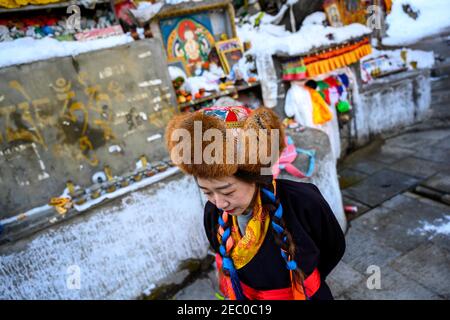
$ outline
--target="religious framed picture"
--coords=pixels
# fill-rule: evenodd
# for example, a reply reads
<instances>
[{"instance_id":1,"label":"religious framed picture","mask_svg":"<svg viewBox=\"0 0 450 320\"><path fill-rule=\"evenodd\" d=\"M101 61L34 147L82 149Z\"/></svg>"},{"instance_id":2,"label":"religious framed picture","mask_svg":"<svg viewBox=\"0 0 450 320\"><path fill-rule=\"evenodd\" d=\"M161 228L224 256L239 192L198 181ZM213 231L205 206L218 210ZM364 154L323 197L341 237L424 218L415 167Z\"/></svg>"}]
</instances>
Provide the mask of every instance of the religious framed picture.
<instances>
[{"instance_id":1,"label":"religious framed picture","mask_svg":"<svg viewBox=\"0 0 450 320\"><path fill-rule=\"evenodd\" d=\"M201 68L204 62L208 61L208 56L215 43L215 39L213 33L211 21L208 14L203 13L188 15L164 19L160 21L160 25L163 42L166 48L168 60L179 58L183 58L186 62L186 68L190 74L194 74L196 69Z\"/></svg>"},{"instance_id":2,"label":"religious framed picture","mask_svg":"<svg viewBox=\"0 0 450 320\"><path fill-rule=\"evenodd\" d=\"M222 65L226 74L230 73L234 65L238 63L241 58L243 57L243 52L242 48L233 48L219 53L220 57L221 57Z\"/></svg>"},{"instance_id":3,"label":"religious framed picture","mask_svg":"<svg viewBox=\"0 0 450 320\"><path fill-rule=\"evenodd\" d=\"M111 3L112 10L114 13L118 21L125 25L125 31L129 31L127 29L136 24L136 21L134 21L133 16L130 11L132 9L136 9L136 6L133 0L112 0Z\"/></svg>"},{"instance_id":4,"label":"religious framed picture","mask_svg":"<svg viewBox=\"0 0 450 320\"><path fill-rule=\"evenodd\" d=\"M341 27L344 25L343 20L342 13L342 6L340 1L338 0L325 0L323 6L325 12L330 26L335 27Z\"/></svg>"},{"instance_id":5,"label":"religious framed picture","mask_svg":"<svg viewBox=\"0 0 450 320\"><path fill-rule=\"evenodd\" d=\"M190 77L192 75L187 67L185 59L182 57L177 57L179 58L174 58L168 59L167 65L170 67L178 68L179 69L185 73L187 77Z\"/></svg>"},{"instance_id":6,"label":"religious framed picture","mask_svg":"<svg viewBox=\"0 0 450 320\"><path fill-rule=\"evenodd\" d=\"M159 38L163 44L167 59L183 57L186 62L186 67L191 75L200 74L208 67L211 50L215 47L215 43L223 39L228 39L237 37L236 27L234 19L235 15L234 7L230 1L201 1L197 2L190 2L189 6L165 4L161 9L150 21L150 27L155 38Z\"/></svg>"},{"instance_id":7,"label":"religious framed picture","mask_svg":"<svg viewBox=\"0 0 450 320\"><path fill-rule=\"evenodd\" d=\"M231 39L217 42L216 44L216 48L218 52L229 51L227 50L242 48L242 45L239 39L240 38L233 38Z\"/></svg>"}]
</instances>

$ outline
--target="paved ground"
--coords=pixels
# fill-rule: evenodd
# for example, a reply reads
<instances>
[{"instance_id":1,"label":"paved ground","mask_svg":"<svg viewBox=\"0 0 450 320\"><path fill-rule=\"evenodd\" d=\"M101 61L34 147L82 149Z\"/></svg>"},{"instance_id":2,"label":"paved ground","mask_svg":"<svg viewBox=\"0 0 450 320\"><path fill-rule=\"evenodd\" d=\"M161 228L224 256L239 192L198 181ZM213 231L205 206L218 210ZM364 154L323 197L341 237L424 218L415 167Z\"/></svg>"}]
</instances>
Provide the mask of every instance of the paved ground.
<instances>
[{"instance_id":1,"label":"paved ground","mask_svg":"<svg viewBox=\"0 0 450 320\"><path fill-rule=\"evenodd\" d=\"M445 129L407 133L387 140L383 144L376 141L371 145L352 154L340 166L339 172L344 204L358 205L358 212L349 214L350 227L346 235L347 249L343 259L327 279L336 299L450 299L450 207L445 203L450 193L450 129ZM214 295L217 289L213 270L178 293L174 299L216 299ZM421 195L416 192L416 186L421 186L426 190L432 190L432 200L425 191Z\"/></svg>"},{"instance_id":2,"label":"paved ground","mask_svg":"<svg viewBox=\"0 0 450 320\"><path fill-rule=\"evenodd\" d=\"M346 236L347 250L340 264L332 273L327 281L338 299L450 299L450 206L444 203L449 199L444 196L450 193L450 129L408 133L387 140L381 145L376 143L353 154L343 163L339 171L344 203L357 205L359 209L358 213L349 215L350 227ZM367 268L372 265L379 267L381 289L368 289L367 283L373 272ZM417 193L416 186L423 186L427 190L437 191L430 200L428 192Z\"/></svg>"}]
</instances>

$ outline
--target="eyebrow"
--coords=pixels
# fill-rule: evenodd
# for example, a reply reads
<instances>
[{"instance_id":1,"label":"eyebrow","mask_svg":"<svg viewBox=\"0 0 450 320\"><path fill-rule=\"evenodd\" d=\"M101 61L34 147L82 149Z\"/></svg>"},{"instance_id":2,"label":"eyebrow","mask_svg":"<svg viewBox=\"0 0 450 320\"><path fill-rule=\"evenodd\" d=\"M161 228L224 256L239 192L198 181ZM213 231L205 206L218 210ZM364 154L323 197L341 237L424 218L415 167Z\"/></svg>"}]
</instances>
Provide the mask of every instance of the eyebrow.
<instances>
[{"instance_id":1,"label":"eyebrow","mask_svg":"<svg viewBox=\"0 0 450 320\"><path fill-rule=\"evenodd\" d=\"M233 184L228 183L227 185L221 186L214 189L216 190L220 190L228 188L232 186ZM202 186L198 184L198 186L202 189L206 189L207 191L207 188Z\"/></svg>"}]
</instances>

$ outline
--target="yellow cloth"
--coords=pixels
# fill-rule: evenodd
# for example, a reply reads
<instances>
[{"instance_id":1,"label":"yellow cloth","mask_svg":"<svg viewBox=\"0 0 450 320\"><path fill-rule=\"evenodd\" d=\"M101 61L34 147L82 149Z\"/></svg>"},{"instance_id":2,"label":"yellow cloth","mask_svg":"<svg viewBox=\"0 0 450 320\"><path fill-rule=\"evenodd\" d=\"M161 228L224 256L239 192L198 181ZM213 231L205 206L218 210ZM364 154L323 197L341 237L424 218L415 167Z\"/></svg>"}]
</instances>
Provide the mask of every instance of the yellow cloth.
<instances>
[{"instance_id":1,"label":"yellow cloth","mask_svg":"<svg viewBox=\"0 0 450 320\"><path fill-rule=\"evenodd\" d=\"M391 11L392 7L392 0L385 0L386 12L388 15Z\"/></svg>"},{"instance_id":2,"label":"yellow cloth","mask_svg":"<svg viewBox=\"0 0 450 320\"><path fill-rule=\"evenodd\" d=\"M323 124L331 120L333 115L329 107L320 94L315 90L311 88L307 87L306 87L308 90L310 94L313 107L313 123L316 124Z\"/></svg>"},{"instance_id":3,"label":"yellow cloth","mask_svg":"<svg viewBox=\"0 0 450 320\"><path fill-rule=\"evenodd\" d=\"M50 199L49 205L54 206L56 210L59 214L65 214L72 206L73 205L71 199L66 197L61 197L57 198L55 197Z\"/></svg>"},{"instance_id":4,"label":"yellow cloth","mask_svg":"<svg viewBox=\"0 0 450 320\"><path fill-rule=\"evenodd\" d=\"M22 6L31 5L42 5L51 3L55 3L64 1L66 0L0 0L0 7L8 8L10 9L14 8L18 8Z\"/></svg>"},{"instance_id":5,"label":"yellow cloth","mask_svg":"<svg viewBox=\"0 0 450 320\"><path fill-rule=\"evenodd\" d=\"M231 256L236 269L240 269L250 262L256 254L261 246L265 238L270 222L270 218L267 212L262 208L260 190L258 190L255 204L253 208L253 212L252 217L249 221L243 236L240 233L236 216L232 216L232 220L231 235L234 241L235 245L231 252Z\"/></svg>"},{"instance_id":6,"label":"yellow cloth","mask_svg":"<svg viewBox=\"0 0 450 320\"><path fill-rule=\"evenodd\" d=\"M363 57L370 54L372 52L372 48L370 44L366 44L352 51L327 59L320 61L314 62L306 65L307 69L307 73L309 77L314 77L323 74L328 73L336 69L355 63Z\"/></svg>"}]
</instances>

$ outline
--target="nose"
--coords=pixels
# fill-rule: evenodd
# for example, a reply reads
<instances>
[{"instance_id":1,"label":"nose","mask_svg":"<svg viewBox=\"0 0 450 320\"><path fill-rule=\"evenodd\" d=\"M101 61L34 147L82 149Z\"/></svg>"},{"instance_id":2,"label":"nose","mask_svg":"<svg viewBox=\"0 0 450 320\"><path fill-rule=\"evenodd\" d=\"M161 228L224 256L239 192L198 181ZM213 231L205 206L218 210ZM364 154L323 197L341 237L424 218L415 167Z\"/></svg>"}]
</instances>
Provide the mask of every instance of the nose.
<instances>
[{"instance_id":1,"label":"nose","mask_svg":"<svg viewBox=\"0 0 450 320\"><path fill-rule=\"evenodd\" d=\"M224 209L228 208L229 204L229 203L224 197L220 195L216 195L215 198L216 203L215 203L217 208L222 209Z\"/></svg>"}]
</instances>

